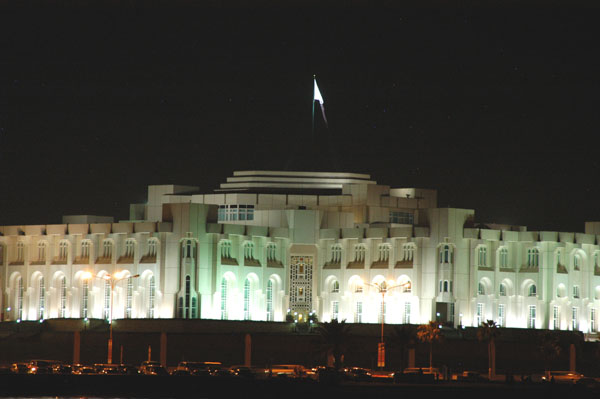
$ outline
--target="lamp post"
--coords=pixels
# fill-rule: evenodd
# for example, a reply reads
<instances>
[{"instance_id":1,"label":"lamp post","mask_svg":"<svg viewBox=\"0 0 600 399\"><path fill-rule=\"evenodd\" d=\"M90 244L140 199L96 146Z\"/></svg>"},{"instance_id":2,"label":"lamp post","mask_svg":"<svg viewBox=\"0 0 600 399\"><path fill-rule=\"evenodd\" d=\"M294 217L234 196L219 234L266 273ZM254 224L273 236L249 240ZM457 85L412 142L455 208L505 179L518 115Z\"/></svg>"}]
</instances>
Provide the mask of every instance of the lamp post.
<instances>
[{"instance_id":1,"label":"lamp post","mask_svg":"<svg viewBox=\"0 0 600 399\"><path fill-rule=\"evenodd\" d=\"M120 281L132 278L136 278L140 276L139 274L133 275L129 275L123 276L121 271L113 274L105 274L101 276L95 275L89 273L83 278L90 279L93 277L109 282L111 287L110 292L110 297L109 322L109 331L108 350L107 363L112 365L113 339L113 327L112 323L113 315L113 305L114 297L113 292L116 285Z\"/></svg>"},{"instance_id":2,"label":"lamp post","mask_svg":"<svg viewBox=\"0 0 600 399\"><path fill-rule=\"evenodd\" d=\"M385 294L391 290L396 288L409 286L411 282L407 282L400 284L394 285L393 282L389 284L384 281L380 283L375 283L371 284L363 281L362 284L375 288L380 293L382 297L381 302L381 337L380 342L378 346L378 365L382 370L385 365L385 353L384 332L385 310Z\"/></svg>"}]
</instances>

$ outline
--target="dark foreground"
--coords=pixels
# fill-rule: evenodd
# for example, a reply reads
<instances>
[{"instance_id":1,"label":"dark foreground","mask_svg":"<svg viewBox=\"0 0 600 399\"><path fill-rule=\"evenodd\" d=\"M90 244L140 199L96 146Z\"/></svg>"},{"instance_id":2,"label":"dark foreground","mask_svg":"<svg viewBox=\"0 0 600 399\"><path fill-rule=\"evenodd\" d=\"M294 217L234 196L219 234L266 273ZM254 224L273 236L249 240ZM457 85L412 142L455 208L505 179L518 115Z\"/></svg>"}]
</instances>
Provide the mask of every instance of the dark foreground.
<instances>
[{"instance_id":1,"label":"dark foreground","mask_svg":"<svg viewBox=\"0 0 600 399\"><path fill-rule=\"evenodd\" d=\"M0 396L8 397L43 396L87 396L147 398L226 398L236 396L258 394L262 397L275 398L301 397L358 398L396 398L419 395L424 396L441 395L453 397L481 397L498 394L506 398L557 397L592 397L600 395L600 391L580 386L561 384L534 384L472 383L440 382L425 384L359 383L326 384L310 380L248 380L224 378L211 378L180 376L154 376L136 375L132 376L108 375L0 375Z\"/></svg>"}]
</instances>

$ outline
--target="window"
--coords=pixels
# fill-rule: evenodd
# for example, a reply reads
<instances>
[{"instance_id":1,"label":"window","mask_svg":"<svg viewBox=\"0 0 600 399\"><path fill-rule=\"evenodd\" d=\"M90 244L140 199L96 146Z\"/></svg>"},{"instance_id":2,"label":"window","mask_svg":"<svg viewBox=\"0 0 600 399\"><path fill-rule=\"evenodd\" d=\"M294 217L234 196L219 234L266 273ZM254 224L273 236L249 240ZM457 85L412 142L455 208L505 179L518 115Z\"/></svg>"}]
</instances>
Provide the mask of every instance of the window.
<instances>
[{"instance_id":1,"label":"window","mask_svg":"<svg viewBox=\"0 0 600 399\"><path fill-rule=\"evenodd\" d=\"M110 320L111 316L110 311L111 313L111 285L110 281L105 279L104 282L103 293L104 291L103 306L103 318L106 320Z\"/></svg>"},{"instance_id":2,"label":"window","mask_svg":"<svg viewBox=\"0 0 600 399\"><path fill-rule=\"evenodd\" d=\"M581 255L577 254L576 253L573 257L573 268L575 271L579 271L581 266Z\"/></svg>"},{"instance_id":3,"label":"window","mask_svg":"<svg viewBox=\"0 0 600 399\"><path fill-rule=\"evenodd\" d=\"M503 304L499 304L498 307L498 326L501 327L505 327L505 305Z\"/></svg>"},{"instance_id":4,"label":"window","mask_svg":"<svg viewBox=\"0 0 600 399\"><path fill-rule=\"evenodd\" d=\"M66 281L66 277L62 276L60 280L60 288L59 309L59 317L61 318L65 318L66 316L66 304L67 296Z\"/></svg>"},{"instance_id":5,"label":"window","mask_svg":"<svg viewBox=\"0 0 600 399\"><path fill-rule=\"evenodd\" d=\"M82 240L81 243L81 257L85 259L85 258L89 258L90 254L90 250L91 242L88 240Z\"/></svg>"},{"instance_id":6,"label":"window","mask_svg":"<svg viewBox=\"0 0 600 399\"><path fill-rule=\"evenodd\" d=\"M155 286L155 279L154 275L152 275L149 280L149 286L148 293L149 291L148 302L148 308L147 317L150 318L154 318L155 298L156 291Z\"/></svg>"},{"instance_id":7,"label":"window","mask_svg":"<svg viewBox=\"0 0 600 399\"><path fill-rule=\"evenodd\" d=\"M23 316L23 298L24 292L23 281L22 277L18 277L17 288L17 301L16 305L17 315L17 320L21 320Z\"/></svg>"},{"instance_id":8,"label":"window","mask_svg":"<svg viewBox=\"0 0 600 399\"><path fill-rule=\"evenodd\" d=\"M58 255L59 260L66 261L68 258L68 256L69 242L65 240L61 240L59 243L59 257Z\"/></svg>"},{"instance_id":9,"label":"window","mask_svg":"<svg viewBox=\"0 0 600 399\"><path fill-rule=\"evenodd\" d=\"M269 243L268 243L266 248L267 260L270 261L276 261L277 248L277 244L272 242L271 242Z\"/></svg>"},{"instance_id":10,"label":"window","mask_svg":"<svg viewBox=\"0 0 600 399\"><path fill-rule=\"evenodd\" d=\"M339 293L340 288L339 281L335 280L332 285L332 289L331 292L334 293Z\"/></svg>"},{"instance_id":11,"label":"window","mask_svg":"<svg viewBox=\"0 0 600 399\"><path fill-rule=\"evenodd\" d=\"M414 222L414 218L412 213L406 212L394 211L390 211L389 214L389 222L391 223L402 224L413 224Z\"/></svg>"},{"instance_id":12,"label":"window","mask_svg":"<svg viewBox=\"0 0 600 399\"><path fill-rule=\"evenodd\" d=\"M595 333L597 331L596 324L596 312L595 308L591 308L590 313L590 331L591 333Z\"/></svg>"},{"instance_id":13,"label":"window","mask_svg":"<svg viewBox=\"0 0 600 399\"><path fill-rule=\"evenodd\" d=\"M477 265L480 267L486 267L487 265L487 248L485 247L479 247L477 251Z\"/></svg>"},{"instance_id":14,"label":"window","mask_svg":"<svg viewBox=\"0 0 600 399\"><path fill-rule=\"evenodd\" d=\"M499 251L499 267L502 268L508 268L508 249L504 247L501 247Z\"/></svg>"},{"instance_id":15,"label":"window","mask_svg":"<svg viewBox=\"0 0 600 399\"><path fill-rule=\"evenodd\" d=\"M218 211L218 221L222 222L225 221L254 221L254 205L244 205L240 204L238 205L220 205Z\"/></svg>"},{"instance_id":16,"label":"window","mask_svg":"<svg viewBox=\"0 0 600 399\"><path fill-rule=\"evenodd\" d=\"M402 259L400 260L407 261L412 261L414 256L414 252L415 246L411 243L407 243L402 245Z\"/></svg>"},{"instance_id":17,"label":"window","mask_svg":"<svg viewBox=\"0 0 600 399\"><path fill-rule=\"evenodd\" d=\"M254 254L255 246L253 242L246 241L243 246L244 254L244 258L247 259L255 259L254 256Z\"/></svg>"},{"instance_id":18,"label":"window","mask_svg":"<svg viewBox=\"0 0 600 399\"><path fill-rule=\"evenodd\" d=\"M124 256L128 258L133 258L134 256L135 244L135 240L133 239L127 239L125 242L125 252Z\"/></svg>"},{"instance_id":19,"label":"window","mask_svg":"<svg viewBox=\"0 0 600 399\"><path fill-rule=\"evenodd\" d=\"M365 258L366 248L364 244L358 244L354 246L355 257L354 258L355 262L364 262Z\"/></svg>"},{"instance_id":20,"label":"window","mask_svg":"<svg viewBox=\"0 0 600 399\"><path fill-rule=\"evenodd\" d=\"M332 304L332 320L337 320L339 316L339 301L333 301Z\"/></svg>"},{"instance_id":21,"label":"window","mask_svg":"<svg viewBox=\"0 0 600 399\"><path fill-rule=\"evenodd\" d=\"M103 243L103 258L111 258L112 256L112 249L113 245L112 241L108 240L104 240Z\"/></svg>"},{"instance_id":22,"label":"window","mask_svg":"<svg viewBox=\"0 0 600 399\"><path fill-rule=\"evenodd\" d=\"M185 318L189 318L190 309L191 301L191 277L188 275L186 275L185 280L185 304L183 313L183 317Z\"/></svg>"},{"instance_id":23,"label":"window","mask_svg":"<svg viewBox=\"0 0 600 399\"><path fill-rule=\"evenodd\" d=\"M534 329L536 326L536 306L534 305L529 305L528 317L528 321L527 325L529 329L530 328Z\"/></svg>"},{"instance_id":24,"label":"window","mask_svg":"<svg viewBox=\"0 0 600 399\"><path fill-rule=\"evenodd\" d=\"M243 293L244 297L244 320L250 320L250 280L246 279L244 283L244 289Z\"/></svg>"},{"instance_id":25,"label":"window","mask_svg":"<svg viewBox=\"0 0 600 399\"><path fill-rule=\"evenodd\" d=\"M38 319L42 320L44 319L45 311L45 304L46 300L45 285L44 279L42 276L39 280L39 293L38 314Z\"/></svg>"},{"instance_id":26,"label":"window","mask_svg":"<svg viewBox=\"0 0 600 399\"><path fill-rule=\"evenodd\" d=\"M555 330L559 330L560 328L560 311L559 306L554 306L553 309L553 329Z\"/></svg>"},{"instance_id":27,"label":"window","mask_svg":"<svg viewBox=\"0 0 600 399\"><path fill-rule=\"evenodd\" d=\"M535 284L531 284L529 287L528 294L529 297L533 297L537 296L537 289Z\"/></svg>"},{"instance_id":28,"label":"window","mask_svg":"<svg viewBox=\"0 0 600 399\"><path fill-rule=\"evenodd\" d=\"M133 289L133 280L130 276L127 280L126 302L125 317L126 318L128 319L132 317L132 311Z\"/></svg>"},{"instance_id":29,"label":"window","mask_svg":"<svg viewBox=\"0 0 600 399\"><path fill-rule=\"evenodd\" d=\"M378 261L382 262L386 262L389 260L390 250L390 245L388 244L379 244L378 247L378 257L379 257Z\"/></svg>"},{"instance_id":30,"label":"window","mask_svg":"<svg viewBox=\"0 0 600 399\"><path fill-rule=\"evenodd\" d=\"M356 308L354 322L357 323L362 323L362 315L363 309L362 302L356 302Z\"/></svg>"},{"instance_id":31,"label":"window","mask_svg":"<svg viewBox=\"0 0 600 399\"><path fill-rule=\"evenodd\" d=\"M230 240L221 240L221 258L232 258L232 244Z\"/></svg>"},{"instance_id":32,"label":"window","mask_svg":"<svg viewBox=\"0 0 600 399\"><path fill-rule=\"evenodd\" d=\"M499 296L507 296L507 288L505 283L501 283L499 287Z\"/></svg>"},{"instance_id":33,"label":"window","mask_svg":"<svg viewBox=\"0 0 600 399\"><path fill-rule=\"evenodd\" d=\"M228 284L226 278L223 278L221 282L221 318L223 320L228 320L227 307Z\"/></svg>"},{"instance_id":34,"label":"window","mask_svg":"<svg viewBox=\"0 0 600 399\"><path fill-rule=\"evenodd\" d=\"M404 316L403 320L404 324L410 324L411 320L411 303L409 302L405 302L404 307Z\"/></svg>"},{"instance_id":35,"label":"window","mask_svg":"<svg viewBox=\"0 0 600 399\"><path fill-rule=\"evenodd\" d=\"M335 244L331 246L331 262L334 263L339 263L341 262L342 252L342 246L339 244Z\"/></svg>"},{"instance_id":36,"label":"window","mask_svg":"<svg viewBox=\"0 0 600 399\"><path fill-rule=\"evenodd\" d=\"M267 321L273 321L273 315L274 317L273 310L273 281L269 279L267 283L266 296Z\"/></svg>"},{"instance_id":37,"label":"window","mask_svg":"<svg viewBox=\"0 0 600 399\"><path fill-rule=\"evenodd\" d=\"M44 241L40 241L39 243L38 241L38 262L45 262L46 258L46 244Z\"/></svg>"},{"instance_id":38,"label":"window","mask_svg":"<svg viewBox=\"0 0 600 399\"><path fill-rule=\"evenodd\" d=\"M572 310L572 330L578 330L578 309L577 307L573 307Z\"/></svg>"},{"instance_id":39,"label":"window","mask_svg":"<svg viewBox=\"0 0 600 399\"><path fill-rule=\"evenodd\" d=\"M149 238L147 242L148 244L148 255L152 257L154 257L157 255L157 251L158 241L156 238Z\"/></svg>"},{"instance_id":40,"label":"window","mask_svg":"<svg viewBox=\"0 0 600 399\"><path fill-rule=\"evenodd\" d=\"M574 299L580 298L580 291L579 286L575 285L574 287L573 285L573 298L576 298Z\"/></svg>"},{"instance_id":41,"label":"window","mask_svg":"<svg viewBox=\"0 0 600 399\"><path fill-rule=\"evenodd\" d=\"M195 244L193 240L189 239L186 239L182 241L181 248L182 254L182 258L191 259L195 258Z\"/></svg>"},{"instance_id":42,"label":"window","mask_svg":"<svg viewBox=\"0 0 600 399\"><path fill-rule=\"evenodd\" d=\"M440 247L439 257L440 263L440 264L449 263L453 263L453 253L452 249L450 245L447 244Z\"/></svg>"},{"instance_id":43,"label":"window","mask_svg":"<svg viewBox=\"0 0 600 399\"><path fill-rule=\"evenodd\" d=\"M19 262L23 262L24 260L24 243L20 241L16 244L16 261Z\"/></svg>"},{"instance_id":44,"label":"window","mask_svg":"<svg viewBox=\"0 0 600 399\"><path fill-rule=\"evenodd\" d=\"M530 267L539 267L539 250L536 248L528 248L527 251L527 266Z\"/></svg>"},{"instance_id":45,"label":"window","mask_svg":"<svg viewBox=\"0 0 600 399\"><path fill-rule=\"evenodd\" d=\"M87 318L88 316L89 286L89 281L85 278L82 283L82 292L81 313L81 317L83 318Z\"/></svg>"},{"instance_id":46,"label":"window","mask_svg":"<svg viewBox=\"0 0 600 399\"><path fill-rule=\"evenodd\" d=\"M481 282L479 282L478 285L478 295L485 295L485 287L483 283Z\"/></svg>"},{"instance_id":47,"label":"window","mask_svg":"<svg viewBox=\"0 0 600 399\"><path fill-rule=\"evenodd\" d=\"M476 326L480 326L482 322L483 318L483 307L484 307L483 303L479 303L477 304L476 313Z\"/></svg>"}]
</instances>

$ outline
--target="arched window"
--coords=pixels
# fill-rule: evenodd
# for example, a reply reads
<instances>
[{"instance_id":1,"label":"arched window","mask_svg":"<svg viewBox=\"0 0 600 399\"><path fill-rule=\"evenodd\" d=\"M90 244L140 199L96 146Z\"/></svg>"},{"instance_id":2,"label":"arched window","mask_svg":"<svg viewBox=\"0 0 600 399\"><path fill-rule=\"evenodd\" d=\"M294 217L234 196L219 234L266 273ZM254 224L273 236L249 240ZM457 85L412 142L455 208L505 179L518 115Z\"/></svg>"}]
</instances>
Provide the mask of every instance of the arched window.
<instances>
[{"instance_id":1,"label":"arched window","mask_svg":"<svg viewBox=\"0 0 600 399\"><path fill-rule=\"evenodd\" d=\"M22 241L18 241L16 245L16 261L19 262L24 262L24 244Z\"/></svg>"},{"instance_id":2,"label":"arched window","mask_svg":"<svg viewBox=\"0 0 600 399\"><path fill-rule=\"evenodd\" d=\"M67 261L68 257L69 242L66 240L61 240L59 243L59 254L58 259L61 261Z\"/></svg>"},{"instance_id":3,"label":"arched window","mask_svg":"<svg viewBox=\"0 0 600 399\"><path fill-rule=\"evenodd\" d=\"M529 297L533 297L537 296L537 289L535 284L531 284L529 287L528 294Z\"/></svg>"},{"instance_id":4,"label":"arched window","mask_svg":"<svg viewBox=\"0 0 600 399\"><path fill-rule=\"evenodd\" d=\"M112 258L112 254L113 244L111 240L104 240L103 243L103 252L102 257L105 258L109 259Z\"/></svg>"},{"instance_id":5,"label":"arched window","mask_svg":"<svg viewBox=\"0 0 600 399\"><path fill-rule=\"evenodd\" d=\"M576 299L580 298L580 290L578 285L574 285L573 288L573 298Z\"/></svg>"},{"instance_id":6,"label":"arched window","mask_svg":"<svg viewBox=\"0 0 600 399\"><path fill-rule=\"evenodd\" d=\"M581 255L579 254L574 254L573 259L573 269L574 271L578 271L580 270L582 261L581 260Z\"/></svg>"},{"instance_id":7,"label":"arched window","mask_svg":"<svg viewBox=\"0 0 600 399\"><path fill-rule=\"evenodd\" d=\"M499 288L499 296L507 296L507 288L505 283L500 283Z\"/></svg>"},{"instance_id":8,"label":"arched window","mask_svg":"<svg viewBox=\"0 0 600 399\"><path fill-rule=\"evenodd\" d=\"M383 244L379 244L378 247L378 251L379 261L385 262L389 260L390 250L390 244L385 243Z\"/></svg>"},{"instance_id":9,"label":"arched window","mask_svg":"<svg viewBox=\"0 0 600 399\"><path fill-rule=\"evenodd\" d=\"M502 268L508 268L508 249L504 247L501 247L499 251L499 267Z\"/></svg>"},{"instance_id":10,"label":"arched window","mask_svg":"<svg viewBox=\"0 0 600 399\"><path fill-rule=\"evenodd\" d=\"M42 263L46 261L46 250L47 246L45 241L42 241L38 242L38 262Z\"/></svg>"},{"instance_id":11,"label":"arched window","mask_svg":"<svg viewBox=\"0 0 600 399\"><path fill-rule=\"evenodd\" d=\"M354 246L355 256L355 262L363 262L365 261L366 247L364 244L358 244Z\"/></svg>"},{"instance_id":12,"label":"arched window","mask_svg":"<svg viewBox=\"0 0 600 399\"><path fill-rule=\"evenodd\" d=\"M334 263L339 263L341 262L342 252L342 246L339 244L333 244L331 248L331 262Z\"/></svg>"},{"instance_id":13,"label":"arched window","mask_svg":"<svg viewBox=\"0 0 600 399\"><path fill-rule=\"evenodd\" d=\"M251 287L250 280L247 278L244 283L244 320L250 320L250 297L251 293L250 291Z\"/></svg>"},{"instance_id":14,"label":"arched window","mask_svg":"<svg viewBox=\"0 0 600 399\"><path fill-rule=\"evenodd\" d=\"M527 266L530 267L539 267L539 250L536 248L528 248L527 251Z\"/></svg>"},{"instance_id":15,"label":"arched window","mask_svg":"<svg viewBox=\"0 0 600 399\"><path fill-rule=\"evenodd\" d=\"M482 246L479 246L477 252L477 265L480 267L486 267L487 265L487 248Z\"/></svg>"},{"instance_id":16,"label":"arched window","mask_svg":"<svg viewBox=\"0 0 600 399\"><path fill-rule=\"evenodd\" d=\"M66 307L67 295L66 278L67 277L63 276L60 279L60 288L59 309L59 317L61 318L65 318L66 316Z\"/></svg>"},{"instance_id":17,"label":"arched window","mask_svg":"<svg viewBox=\"0 0 600 399\"><path fill-rule=\"evenodd\" d=\"M232 244L230 240L221 240L220 245L221 243L221 257L224 258L232 258Z\"/></svg>"},{"instance_id":18,"label":"arched window","mask_svg":"<svg viewBox=\"0 0 600 399\"><path fill-rule=\"evenodd\" d=\"M267 256L267 260L270 261L276 261L277 248L277 244L272 242L268 243L266 248Z\"/></svg>"},{"instance_id":19,"label":"arched window","mask_svg":"<svg viewBox=\"0 0 600 399\"><path fill-rule=\"evenodd\" d=\"M410 243L404 243L402 247L402 260L405 261L412 261L414 257L414 251L415 247L414 244Z\"/></svg>"},{"instance_id":20,"label":"arched window","mask_svg":"<svg viewBox=\"0 0 600 399\"><path fill-rule=\"evenodd\" d=\"M152 257L156 257L157 253L158 239L154 238L149 238L147 242L148 244L148 256Z\"/></svg>"},{"instance_id":21,"label":"arched window","mask_svg":"<svg viewBox=\"0 0 600 399\"><path fill-rule=\"evenodd\" d=\"M81 241L81 258L85 259L89 259L90 253L91 241L86 239Z\"/></svg>"},{"instance_id":22,"label":"arched window","mask_svg":"<svg viewBox=\"0 0 600 399\"><path fill-rule=\"evenodd\" d=\"M485 295L485 287L483 283L481 282L479 282L478 285L478 295Z\"/></svg>"},{"instance_id":23,"label":"arched window","mask_svg":"<svg viewBox=\"0 0 600 399\"><path fill-rule=\"evenodd\" d=\"M253 242L247 241L246 241L243 246L244 252L244 258L248 260L252 260L255 259L255 246Z\"/></svg>"},{"instance_id":24,"label":"arched window","mask_svg":"<svg viewBox=\"0 0 600 399\"><path fill-rule=\"evenodd\" d=\"M17 285L16 306L16 308L17 320L21 320L23 317L23 300L24 290L23 281L22 277L18 277Z\"/></svg>"},{"instance_id":25,"label":"arched window","mask_svg":"<svg viewBox=\"0 0 600 399\"><path fill-rule=\"evenodd\" d=\"M335 280L334 280L332 284L332 288L331 292L334 293L339 293L340 287L339 281Z\"/></svg>"},{"instance_id":26,"label":"arched window","mask_svg":"<svg viewBox=\"0 0 600 399\"><path fill-rule=\"evenodd\" d=\"M440 262L440 264L445 263L453 263L453 251L451 246L447 244L440 246L439 258Z\"/></svg>"},{"instance_id":27,"label":"arched window","mask_svg":"<svg viewBox=\"0 0 600 399\"><path fill-rule=\"evenodd\" d=\"M155 298L156 291L155 286L155 278L153 274L149 279L148 296L148 306L147 317L150 318L154 318Z\"/></svg>"},{"instance_id":28,"label":"arched window","mask_svg":"<svg viewBox=\"0 0 600 399\"><path fill-rule=\"evenodd\" d=\"M191 259L195 257L195 246L193 240L189 239L187 239L182 241L181 248L182 254L182 258L189 259Z\"/></svg>"},{"instance_id":29,"label":"arched window","mask_svg":"<svg viewBox=\"0 0 600 399\"><path fill-rule=\"evenodd\" d=\"M189 311L191 303L191 277L188 275L186 275L185 280L185 303L184 314L184 318L189 318L190 313Z\"/></svg>"},{"instance_id":30,"label":"arched window","mask_svg":"<svg viewBox=\"0 0 600 399\"><path fill-rule=\"evenodd\" d=\"M273 299L273 282L270 278L267 283L266 296L267 321L272 321L274 320Z\"/></svg>"},{"instance_id":31,"label":"arched window","mask_svg":"<svg viewBox=\"0 0 600 399\"><path fill-rule=\"evenodd\" d=\"M228 318L227 295L228 295L228 282L226 278L222 278L221 283L221 319L223 320L227 320Z\"/></svg>"},{"instance_id":32,"label":"arched window","mask_svg":"<svg viewBox=\"0 0 600 399\"><path fill-rule=\"evenodd\" d=\"M134 257L135 245L135 239L130 238L125 241L125 252L124 256L127 258L132 258Z\"/></svg>"}]
</instances>

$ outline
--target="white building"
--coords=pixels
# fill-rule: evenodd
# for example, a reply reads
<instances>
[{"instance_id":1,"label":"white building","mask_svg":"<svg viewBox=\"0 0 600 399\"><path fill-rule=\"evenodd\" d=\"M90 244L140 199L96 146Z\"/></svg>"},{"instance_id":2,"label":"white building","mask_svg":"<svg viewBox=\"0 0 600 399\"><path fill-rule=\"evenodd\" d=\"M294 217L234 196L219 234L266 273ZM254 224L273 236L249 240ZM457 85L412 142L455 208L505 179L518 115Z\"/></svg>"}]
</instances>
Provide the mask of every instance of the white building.
<instances>
[{"instance_id":1,"label":"white building","mask_svg":"<svg viewBox=\"0 0 600 399\"><path fill-rule=\"evenodd\" d=\"M527 231L525 227L492 225L475 227L473 209L437 208L437 191L411 188L397 189L377 184L366 174L301 172L239 171L212 194L201 194L196 187L171 185L149 186L147 204L131 204L131 220L114 223L111 218L91 216L66 216L61 225L0 226L0 282L3 320L34 320L48 318L109 318L112 308L114 318L189 318L284 321L289 311L297 320L315 310L319 320L346 319L350 322L380 322L421 324L436 319L455 325L475 326L489 318L506 327L565 329L595 333L599 328L600 292L600 222L587 222L584 233L539 232ZM387 287L385 297L380 293L383 281Z\"/></svg>"}]
</instances>

